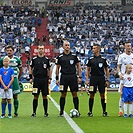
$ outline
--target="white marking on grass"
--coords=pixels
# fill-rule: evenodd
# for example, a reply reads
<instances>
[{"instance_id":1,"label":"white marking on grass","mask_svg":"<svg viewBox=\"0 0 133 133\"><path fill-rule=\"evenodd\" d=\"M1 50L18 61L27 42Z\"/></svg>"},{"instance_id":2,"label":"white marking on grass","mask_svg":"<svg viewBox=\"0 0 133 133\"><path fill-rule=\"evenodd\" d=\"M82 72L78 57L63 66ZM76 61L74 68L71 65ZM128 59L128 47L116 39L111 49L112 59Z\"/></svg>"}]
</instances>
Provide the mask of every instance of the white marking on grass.
<instances>
[{"instance_id":1,"label":"white marking on grass","mask_svg":"<svg viewBox=\"0 0 133 133\"><path fill-rule=\"evenodd\" d=\"M73 129L75 132L76 133L84 133L84 131L71 119L73 118L69 118L71 117L64 111L64 116L68 123ZM60 107L55 100L51 97L50 96L51 100L58 110L60 110Z\"/></svg>"}]
</instances>

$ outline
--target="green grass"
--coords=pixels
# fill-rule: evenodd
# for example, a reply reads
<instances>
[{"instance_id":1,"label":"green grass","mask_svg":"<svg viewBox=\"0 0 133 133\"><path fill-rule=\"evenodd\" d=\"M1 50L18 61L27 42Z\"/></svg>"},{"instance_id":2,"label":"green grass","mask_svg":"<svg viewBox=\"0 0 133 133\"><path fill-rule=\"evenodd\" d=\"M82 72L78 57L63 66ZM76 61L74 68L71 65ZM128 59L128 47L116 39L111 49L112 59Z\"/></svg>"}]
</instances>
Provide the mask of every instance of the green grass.
<instances>
[{"instance_id":1,"label":"green grass","mask_svg":"<svg viewBox=\"0 0 133 133\"><path fill-rule=\"evenodd\" d=\"M30 116L32 112L32 102L33 96L28 92L23 92L19 97L20 102L19 111L19 118L14 118L10 119L6 118L4 119L0 119L0 133L27 133L31 132L32 133L72 133L74 132L67 122L64 117L62 118L57 117L59 113L58 109L55 107L53 103L49 99L49 110L50 118L47 118L43 117L43 110L41 94L39 100L39 105L37 111L37 117L35 118L31 118ZM109 92L108 95L107 112L108 110L109 117L103 117L102 115L102 111L99 94L97 93L95 97L93 112L94 117L87 117L88 109L88 98L89 98L85 92L83 96L79 95L80 105L80 113L83 115L79 118L75 118L73 119L78 125L85 133L105 133L109 132L116 133L123 133L127 132L128 133L132 133L133 131L133 120L132 118L128 118L118 117L118 109L119 93L115 92ZM68 92L66 99L65 111L69 114L70 111L73 107L73 105L71 93ZM55 100L58 104L59 103L60 93L58 92L52 92L51 95ZM0 108L0 113L1 111L1 106Z\"/></svg>"}]
</instances>

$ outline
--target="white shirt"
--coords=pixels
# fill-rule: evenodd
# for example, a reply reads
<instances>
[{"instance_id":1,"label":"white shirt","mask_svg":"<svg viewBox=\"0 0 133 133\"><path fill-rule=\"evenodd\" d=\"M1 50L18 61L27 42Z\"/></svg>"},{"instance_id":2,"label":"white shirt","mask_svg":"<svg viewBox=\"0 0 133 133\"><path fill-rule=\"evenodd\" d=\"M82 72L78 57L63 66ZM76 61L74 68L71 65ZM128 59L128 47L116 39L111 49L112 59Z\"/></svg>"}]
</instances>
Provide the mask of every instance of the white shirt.
<instances>
[{"instance_id":1,"label":"white shirt","mask_svg":"<svg viewBox=\"0 0 133 133\"><path fill-rule=\"evenodd\" d=\"M125 87L133 87L133 74L132 73L130 74L124 74L123 79L121 82Z\"/></svg>"},{"instance_id":2,"label":"white shirt","mask_svg":"<svg viewBox=\"0 0 133 133\"><path fill-rule=\"evenodd\" d=\"M122 74L125 74L126 65L129 64L131 64L133 68L133 54L132 53L129 55L125 54L127 53L122 53L118 58L118 63L116 64L121 65L121 70L120 70Z\"/></svg>"}]
</instances>

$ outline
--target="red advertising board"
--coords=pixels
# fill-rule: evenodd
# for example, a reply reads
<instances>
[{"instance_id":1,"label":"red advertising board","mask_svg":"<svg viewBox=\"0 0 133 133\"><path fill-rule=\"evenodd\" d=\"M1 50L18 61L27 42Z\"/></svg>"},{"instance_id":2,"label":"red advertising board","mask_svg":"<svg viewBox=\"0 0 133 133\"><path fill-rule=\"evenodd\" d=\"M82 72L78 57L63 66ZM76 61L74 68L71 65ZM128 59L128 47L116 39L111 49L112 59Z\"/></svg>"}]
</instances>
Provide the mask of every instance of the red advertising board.
<instances>
[{"instance_id":1,"label":"red advertising board","mask_svg":"<svg viewBox=\"0 0 133 133\"><path fill-rule=\"evenodd\" d=\"M47 46L44 46L44 52L45 56L52 57L53 57L53 46L49 45L45 45ZM37 46L31 46L31 52L32 56L36 56L38 53Z\"/></svg>"}]
</instances>

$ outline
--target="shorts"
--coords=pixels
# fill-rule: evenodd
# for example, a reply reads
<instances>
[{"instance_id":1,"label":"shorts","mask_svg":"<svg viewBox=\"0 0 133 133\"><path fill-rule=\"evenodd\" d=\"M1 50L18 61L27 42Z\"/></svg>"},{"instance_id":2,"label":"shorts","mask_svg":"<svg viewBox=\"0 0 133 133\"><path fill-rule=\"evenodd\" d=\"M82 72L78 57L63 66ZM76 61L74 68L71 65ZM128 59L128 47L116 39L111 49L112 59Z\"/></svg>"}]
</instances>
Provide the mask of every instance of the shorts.
<instances>
[{"instance_id":1,"label":"shorts","mask_svg":"<svg viewBox=\"0 0 133 133\"><path fill-rule=\"evenodd\" d=\"M6 92L4 89L1 89L1 95L2 99L12 99L13 97L12 89L8 89Z\"/></svg>"},{"instance_id":2,"label":"shorts","mask_svg":"<svg viewBox=\"0 0 133 133\"><path fill-rule=\"evenodd\" d=\"M104 93L105 91L105 77L103 76L91 76L90 79L90 88L92 85L93 89L92 91L89 90L90 93L96 93L97 89L97 87L100 93Z\"/></svg>"},{"instance_id":3,"label":"shorts","mask_svg":"<svg viewBox=\"0 0 133 133\"><path fill-rule=\"evenodd\" d=\"M47 96L49 94L48 87L48 77L44 77L46 78L34 78L33 85L33 90L35 88L39 89L37 91L37 93L31 93L34 95L39 95L41 91L42 93L42 95Z\"/></svg>"},{"instance_id":4,"label":"shorts","mask_svg":"<svg viewBox=\"0 0 133 133\"><path fill-rule=\"evenodd\" d=\"M74 91L78 92L78 80L76 75L61 75L60 82L60 91L63 92L67 92L68 86L69 86L71 92L75 92Z\"/></svg>"},{"instance_id":5,"label":"shorts","mask_svg":"<svg viewBox=\"0 0 133 133\"><path fill-rule=\"evenodd\" d=\"M20 90L18 78L16 77L14 77L14 80L12 84L12 88L13 94L20 94Z\"/></svg>"},{"instance_id":6,"label":"shorts","mask_svg":"<svg viewBox=\"0 0 133 133\"><path fill-rule=\"evenodd\" d=\"M122 101L125 102L133 102L133 87L128 88L130 87L123 87L122 92Z\"/></svg>"}]
</instances>

